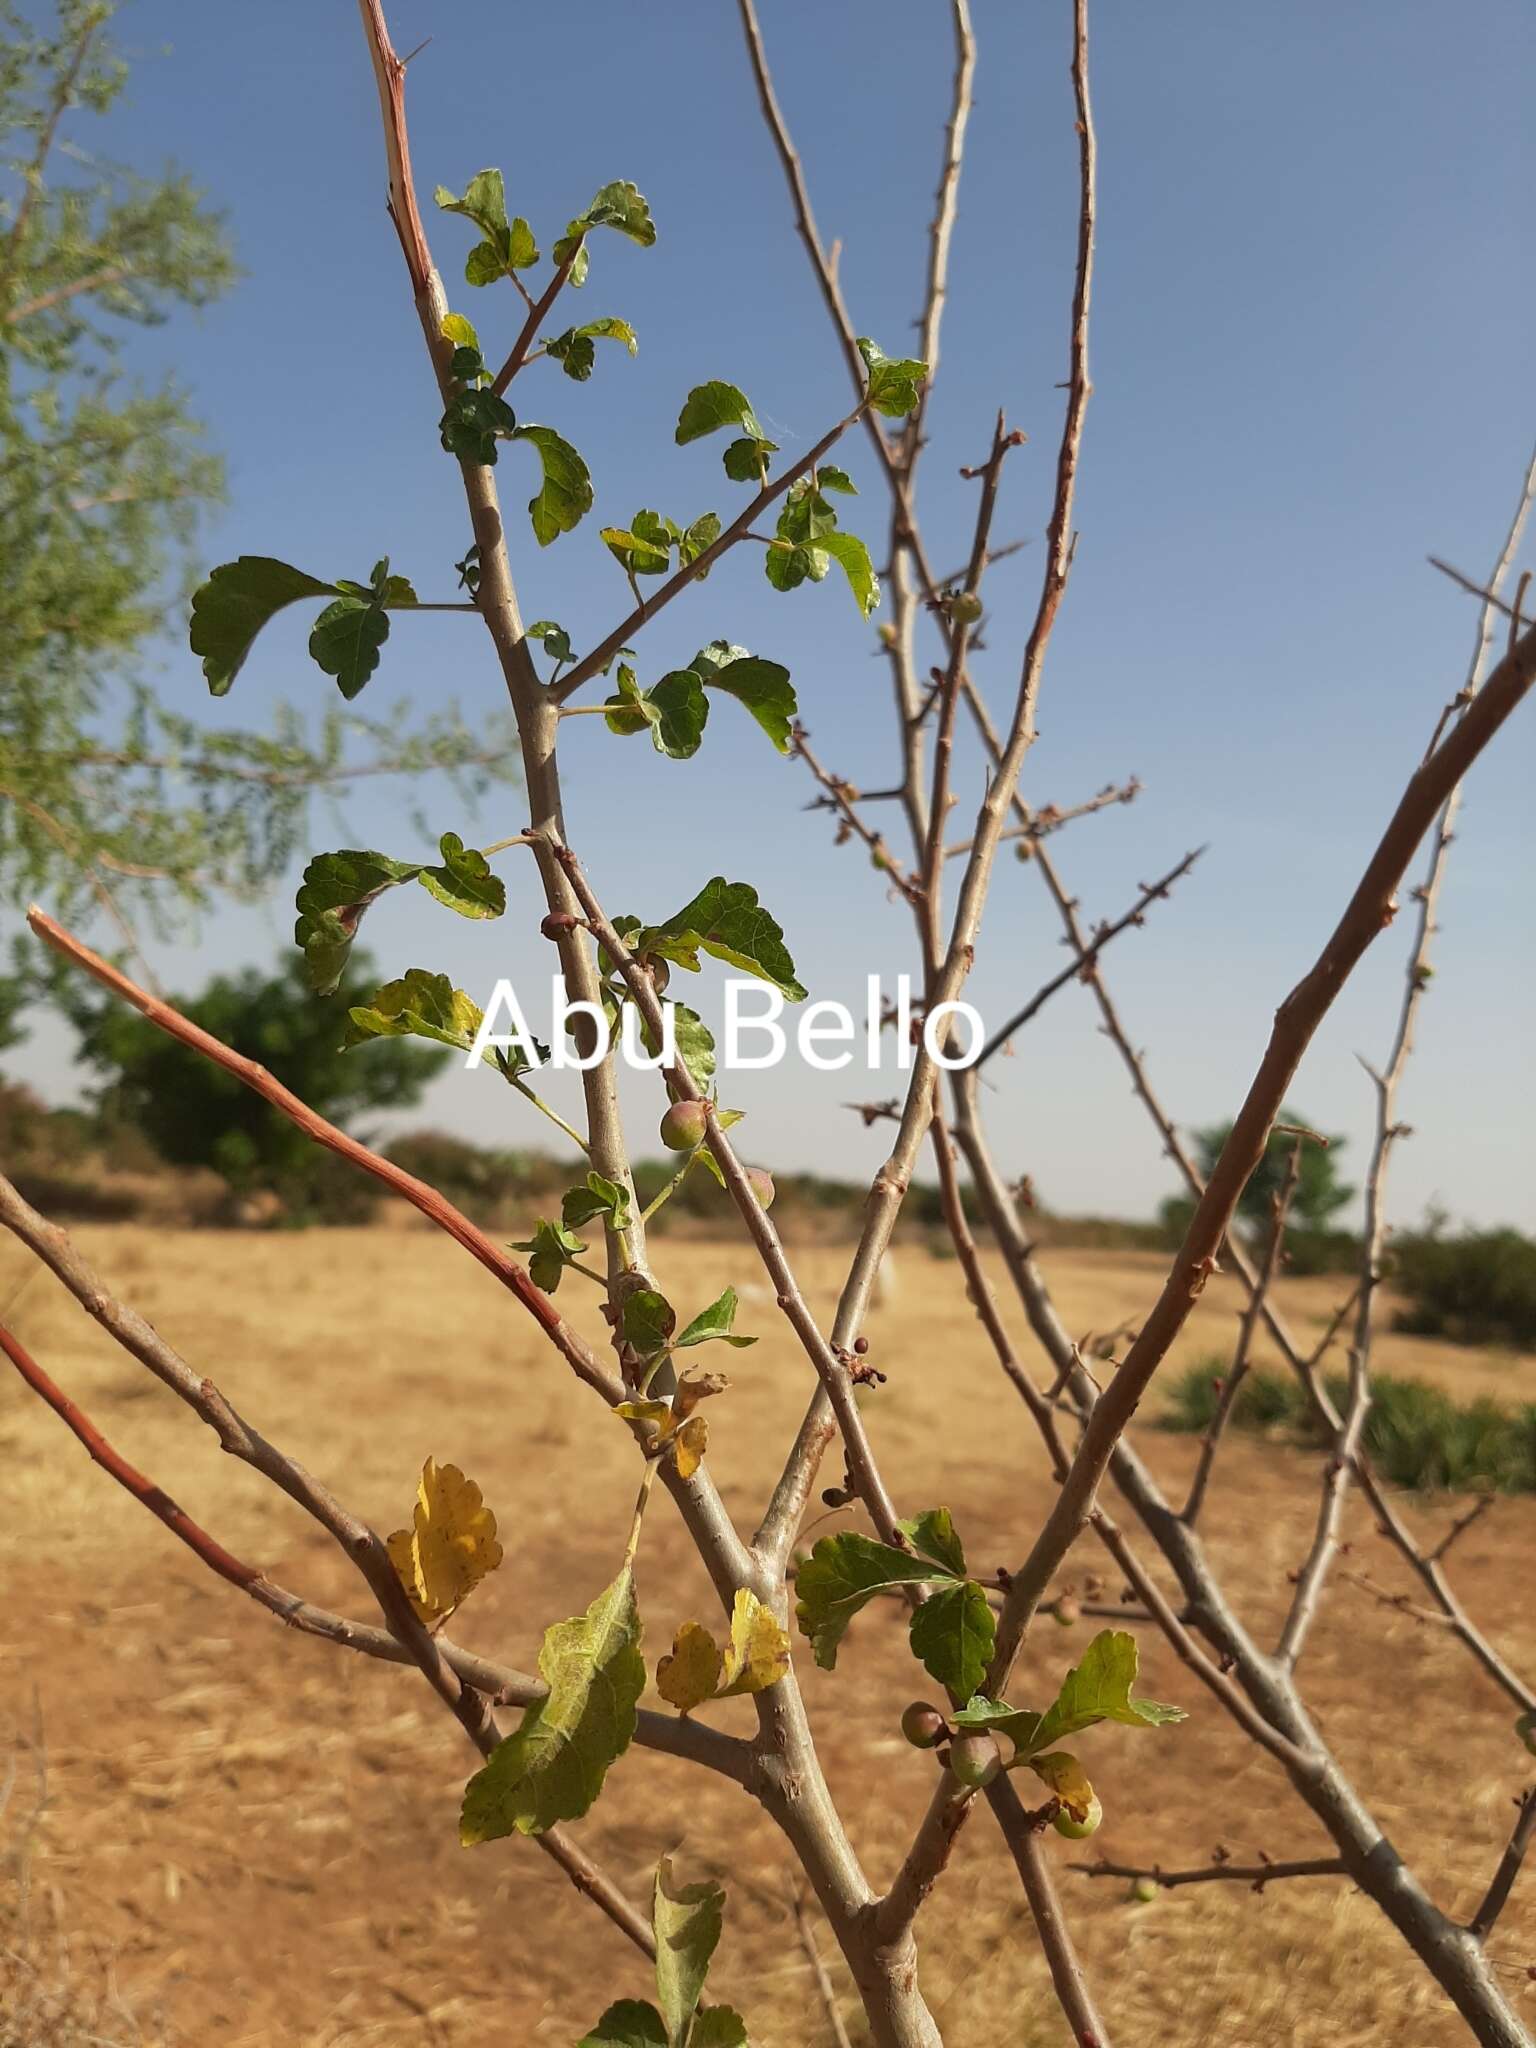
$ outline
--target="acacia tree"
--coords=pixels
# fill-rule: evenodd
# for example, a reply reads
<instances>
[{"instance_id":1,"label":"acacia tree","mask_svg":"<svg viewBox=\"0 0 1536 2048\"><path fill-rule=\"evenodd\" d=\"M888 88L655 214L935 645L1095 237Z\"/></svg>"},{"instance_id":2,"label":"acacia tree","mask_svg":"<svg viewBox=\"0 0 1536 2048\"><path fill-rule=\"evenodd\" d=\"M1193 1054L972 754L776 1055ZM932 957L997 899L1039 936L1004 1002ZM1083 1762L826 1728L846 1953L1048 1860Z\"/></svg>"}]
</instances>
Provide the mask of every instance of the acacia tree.
<instances>
[{"instance_id":1,"label":"acacia tree","mask_svg":"<svg viewBox=\"0 0 1536 2048\"><path fill-rule=\"evenodd\" d=\"M0 557L0 883L14 898L43 893L64 912L84 903L104 912L127 947L143 914L164 922L219 891L252 892L282 870L300 843L312 794L370 776L447 771L466 800L514 771L511 734L495 723L471 734L450 705L411 725L396 715L371 719L340 706L318 722L278 704L263 730L211 730L170 710L138 667L184 584L183 568L202 518L222 494L222 467L174 380L149 385L122 370L123 337L212 304L236 276L223 220L179 172L147 177L92 150L88 123L108 113L126 88L129 71L108 40L113 0L60 0L33 10L0 7ZM35 990L24 976L8 985L11 1004Z\"/></svg>"},{"instance_id":2,"label":"acacia tree","mask_svg":"<svg viewBox=\"0 0 1536 2048\"><path fill-rule=\"evenodd\" d=\"M9 1332L0 1344L96 1458L208 1565L283 1620L353 1651L418 1667L481 1754L460 1814L464 1842L530 1835L655 1964L657 2002L619 1999L595 2023L586 2047L729 2048L748 2039L747 2019L701 1998L723 1897L659 1864L649 1915L635 1908L570 1835L629 1746L662 1750L741 1784L779 1825L815 1891L881 2048L932 2048L942 2037L921 1991L915 1924L982 1806L1010 1849L1073 2042L1103 2048L1111 2035L1074 1954L1048 1849L1051 1835L1089 1836L1101 1812L1078 1739L1106 1718L1176 1743L1181 1712L1137 1697L1133 1629L1104 1630L1066 1674L1033 1664L1034 1708L1009 1698L1021 1649L1077 1542L1104 1546L1131 1592L1135 1625L1161 1630L1188 1675L1282 1774L1331 1838L1335 1854L1261 1866L1131 1873L1161 1885L1240 1876L1347 1879L1386 1915L1483 2044L1528 2040L1485 1952L1536 1825L1529 1795L1472 1921L1452 1921L1388 1839L1309 1714L1298 1670L1358 1489L1452 1631L1530 1725L1536 1699L1463 1610L1445 1573L1451 1542L1422 1550L1362 1456L1386 1166L1460 779L1536 680L1536 633L1516 619L1501 659L1485 662L1502 600L1487 595L1472 676L1446 709L1314 965L1280 1005L1269 1045L1207 1176L1188 1158L1110 1001L1101 954L1171 889L1188 858L1091 933L1061 879L1050 840L1066 814L1032 811L1017 794L1052 629L1072 572L1074 491L1086 416L1095 196L1085 0L1073 3L1072 93L1078 157L1077 255L1055 484L1039 598L1004 726L995 725L973 672L994 509L1016 436L1001 419L976 468L978 508L967 569L949 585L931 573L916 506L926 397L935 369L974 59L965 0L953 0L956 66L916 357L892 361L850 319L774 94L751 0L738 0L763 106L854 389L849 413L784 468L745 394L722 379L688 393L675 430L681 444L726 431L725 474L746 496L740 513L679 522L648 511L601 536L635 586L635 607L582 652L558 622L524 626L497 489L498 456L521 440L542 467L530 520L541 545L576 527L592 503L587 467L561 431L520 418L506 394L538 357L584 380L601 341L633 339L617 318L556 330L555 303L584 282L604 227L648 248L655 226L634 185L608 184L553 242L548 279L532 289L538 242L491 170L437 203L475 225L466 283L516 291L526 312L499 368L435 269L409 163L404 83L378 0L360 0L383 117L392 216L442 408L441 441L460 466L475 544L459 565L504 676L520 733L530 818L517 843L536 867L569 995L590 1006L572 1032L583 1053L602 1054L599 1023L633 1020L659 1057L658 1102L680 1169L719 1177L809 1368L811 1399L751 1537L737 1528L710 1479L708 1432L732 1427L726 1378L682 1364L702 1344L738 1345L735 1290L685 1318L650 1260L608 1051L585 1066L575 1184L512 1257L432 1188L384 1160L35 911L33 930L123 999L426 1214L499 1278L563 1363L636 1438L638 1487L630 1538L610 1585L545 1635L536 1678L466 1650L445 1624L500 1556L493 1513L464 1473L427 1462L412 1523L384 1540L246 1421L219 1390L101 1284L71 1244L0 1183L0 1216L128 1351L336 1539L379 1607L376 1624L320 1610L226 1550L129 1464ZM612 916L579 858L559 775L560 720L595 708L614 732L685 760L701 745L713 695L735 696L781 750L793 750L913 914L925 1018L903 1098L870 1108L896 1124L830 1328L809 1310L770 1216L771 1181L743 1163L716 1091L714 1042L671 985L712 955L801 997L783 932L749 885L715 876L673 914ZM988 1058L1070 978L1086 984L1196 1202L1158 1299L1110 1373L1091 1372L1063 1325L985 1131L978 1080ZM1058 1493L1039 1525L1017 1530L1017 1567L989 1581L973 1573L949 1508L894 1500L882 1475L861 1326L895 1219L926 1145L933 1149L952 1237L981 1326L1050 1452ZM1199 1530L1220 1454L1225 1412L1211 1425L1187 1500L1171 1503L1133 1444L1131 1418L1220 1259L1249 1292L1233 1381L1260 1326L1293 1365L1332 1437L1313 1542L1277 1645L1260 1644L1224 1589ZM1435 831L1399 1032L1378 1089L1363 1258L1342 1413L1282 1320L1272 1289L1306 1134L1296 1136L1259 1265L1232 1226L1308 1043L1357 961L1391 923L1408 862ZM651 684L630 644L738 543L766 538L767 576L782 591L841 572L866 615L880 592L866 545L840 524L848 473L828 458L855 431L865 435L890 501L885 645L902 748L903 853L869 819L871 800L815 757L783 666L719 641ZM821 1666L834 1667L850 1617L880 1593L897 1593L933 1694L900 1715L908 1740L934 1757L932 1799L889 1886L871 1883L825 1780L791 1656L791 1620ZM284 603L322 599L317 649L345 686L369 679L393 609L411 601L386 565L358 584L251 557L216 570L194 604L192 639L213 688L229 687L262 621ZM972 966L995 854L1008 833L1023 838L1063 920L1071 957L966 1068L945 1069L946 1018ZM487 861L449 832L434 876L374 850L319 855L299 892L297 934L317 989L334 984L362 915L394 889L422 881L456 911L503 915L507 893ZM645 1519L658 1480L688 1529L722 1613L685 1624L653 1673L664 1711L646 1708L640 1610ZM481 1012L448 978L412 967L350 1012L357 1040L403 1034L474 1048ZM1039 1352L1021 1355L981 1265L960 1194L962 1158ZM798 1555L800 1526L834 1446L844 1469L834 1492L868 1519ZM967 724L989 771L968 838L950 840ZM559 1287L597 1285L612 1341L597 1349L560 1312ZM485 1048L494 1073L539 1108L526 1052ZM711 1723L712 1701L750 1695L757 1734L745 1740ZM916 637L930 621L940 659L921 665ZM573 701L614 672L600 703Z\"/></svg>"}]
</instances>

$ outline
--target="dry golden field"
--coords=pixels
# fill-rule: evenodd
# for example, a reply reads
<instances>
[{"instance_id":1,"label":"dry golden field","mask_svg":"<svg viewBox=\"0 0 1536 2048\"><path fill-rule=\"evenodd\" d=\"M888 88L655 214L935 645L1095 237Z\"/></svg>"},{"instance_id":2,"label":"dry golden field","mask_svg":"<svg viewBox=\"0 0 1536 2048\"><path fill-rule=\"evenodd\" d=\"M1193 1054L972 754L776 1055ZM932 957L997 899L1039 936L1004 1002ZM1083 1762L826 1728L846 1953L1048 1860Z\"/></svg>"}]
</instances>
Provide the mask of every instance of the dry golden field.
<instances>
[{"instance_id":1,"label":"dry golden field","mask_svg":"<svg viewBox=\"0 0 1536 2048\"><path fill-rule=\"evenodd\" d=\"M459 1849L455 1807L472 1752L418 1678L289 1633L209 1573L93 1466L53 1417L11 1375L0 1381L0 1788L15 1756L10 1822L30 1803L41 1731L49 1803L29 1860L29 1908L39 1948L68 1935L66 1975L105 1998L104 2036L236 2048L574 2043L610 1997L644 1995L644 1965L528 1842ZM426 1454L462 1463L498 1512L508 1560L454 1625L466 1643L531 1669L543 1626L580 1608L613 1573L632 1505L635 1449L486 1274L425 1227L253 1235L96 1226L76 1234L98 1269L258 1424L385 1530L405 1521ZM1066 1903L1119 2048L1458 2044L1469 2037L1373 1907L1336 1881L1182 1890L1143 1906L1065 1869L1076 1847L1054 1841ZM1446 1637L1341 1582L1303 1666L1321 1724L1390 1831L1448 1908L1469 1910L1496 1858L1523 1773L1509 1708ZM969 1318L955 1265L911 1249L872 1328L872 1357L890 1376L868 1411L889 1481L905 1507L949 1503L978 1566L1015 1561L1049 1494L1032 1431ZM730 1910L710 1990L745 2010L760 2048L813 2048L832 2039L788 1912L791 1865L781 1840L739 1793L679 1762L632 1750L578 1835L638 1897L661 1850L730 1882ZM324 1603L365 1611L340 1558L297 1510L221 1454L188 1413L106 1340L46 1273L27 1279L27 1254L0 1242L0 1296L10 1324L115 1442L239 1554ZM1218 1840L1239 1854L1322 1854L1327 1845L1284 1784L1144 1630L1144 1689L1190 1708L1186 1726L1157 1734L1099 1728L1082 1745L1108 1814L1095 1846L1118 1858L1202 1862ZM920 1922L926 1990L953 2048L1060 2043L1062 2035L1015 1882L983 1814ZM887 1879L928 1796L933 1764L901 1743L895 1720L917 1677L893 1615L879 1603L857 1623L835 1676L798 1661L832 1782L872 1879ZM1254 1440L1232 1440L1207 1517L1210 1540L1246 1615L1262 1629L1277 1621L1314 1515L1317 1460ZM731 1359L734 1389L712 1412L711 1469L742 1523L750 1526L807 1393L807 1370L762 1290L746 1285L740 1327L764 1341ZM1536 1500L1504 1501L1457 1546L1457 1584L1518 1665L1536 1664L1531 1558ZM1159 1277L1153 1258L1064 1251L1049 1266L1070 1326L1102 1330L1146 1308ZM649 1661L709 1599L667 1502L657 1499L640 1559ZM1387 1336L1380 1365L1511 1400L1536 1398L1536 1364ZM744 1249L658 1243L661 1279L688 1313L753 1270ZM1040 1627L1018 1693L1044 1695L1088 1634ZM1494 1946L1512 1965L1536 1960L1536 1874L1525 1873ZM1181 1351L1194 1358L1229 1339L1236 1297L1213 1283ZM1348 1564L1395 1588L1405 1579L1358 1510ZM1302 1330L1321 1326L1339 1283L1289 1282L1285 1305ZM842 1255L822 1246L796 1255L814 1307L830 1306ZM1170 1479L1189 1469L1192 1440L1143 1430L1144 1449ZM1536 2022L1536 1988L1508 1975ZM747 1721L746 1702L710 1710Z\"/></svg>"}]
</instances>

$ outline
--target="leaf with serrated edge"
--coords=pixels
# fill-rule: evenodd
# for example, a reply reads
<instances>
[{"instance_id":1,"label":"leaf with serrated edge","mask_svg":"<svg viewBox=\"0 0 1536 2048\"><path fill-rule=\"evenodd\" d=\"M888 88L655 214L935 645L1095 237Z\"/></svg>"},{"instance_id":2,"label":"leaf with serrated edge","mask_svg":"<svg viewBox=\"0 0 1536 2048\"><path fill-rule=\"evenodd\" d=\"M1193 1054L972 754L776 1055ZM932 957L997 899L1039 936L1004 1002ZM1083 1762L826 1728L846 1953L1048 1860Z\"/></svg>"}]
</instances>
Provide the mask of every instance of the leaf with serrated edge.
<instances>
[{"instance_id":1,"label":"leaf with serrated edge","mask_svg":"<svg viewBox=\"0 0 1536 2048\"><path fill-rule=\"evenodd\" d=\"M418 880L435 899L464 916L484 920L502 915L506 906L505 882L492 872L483 852L465 847L457 834L445 833L439 842L443 865L422 867Z\"/></svg>"},{"instance_id":2,"label":"leaf with serrated edge","mask_svg":"<svg viewBox=\"0 0 1536 2048\"><path fill-rule=\"evenodd\" d=\"M710 1881L681 1885L675 1883L670 1858L662 1857L656 1873L653 1902L653 1926L656 1938L655 1971L659 2003L672 2042L679 2043L687 2038L689 2022L695 2011L722 1928L725 1896L722 1886Z\"/></svg>"},{"instance_id":3,"label":"leaf with serrated edge","mask_svg":"<svg viewBox=\"0 0 1536 2048\"><path fill-rule=\"evenodd\" d=\"M397 862L372 850L343 849L314 856L305 868L296 899L295 941L304 951L311 985L319 994L331 994L339 984L363 913L377 897L391 888L415 879L419 872L418 864Z\"/></svg>"},{"instance_id":4,"label":"leaf with serrated edge","mask_svg":"<svg viewBox=\"0 0 1536 2048\"><path fill-rule=\"evenodd\" d=\"M1186 1717L1182 1709L1130 1696L1138 1672L1138 1652L1135 1638L1127 1631L1103 1630L1090 1642L1079 1665L1070 1670L1054 1703L1042 1717L1029 1742L1030 1752L1049 1750L1059 1740L1107 1718L1131 1726L1156 1726L1181 1721Z\"/></svg>"},{"instance_id":5,"label":"leaf with serrated edge","mask_svg":"<svg viewBox=\"0 0 1536 2048\"><path fill-rule=\"evenodd\" d=\"M503 1742L466 1786L459 1835L466 1847L514 1833L537 1834L560 1821L579 1819L595 1802L609 1768L630 1745L636 1722L636 1707L647 1680L639 1645L642 1631L628 1565L583 1613L546 1631L538 1667L549 1688L546 1698L526 1710L520 1728Z\"/></svg>"},{"instance_id":6,"label":"leaf with serrated edge","mask_svg":"<svg viewBox=\"0 0 1536 2048\"><path fill-rule=\"evenodd\" d=\"M657 1688L664 1700L684 1716L715 1696L722 1669L721 1652L710 1631L701 1624L688 1620L677 1630L671 1654L660 1659L656 1673Z\"/></svg>"},{"instance_id":7,"label":"leaf with serrated edge","mask_svg":"<svg viewBox=\"0 0 1536 2048\"><path fill-rule=\"evenodd\" d=\"M868 618L880 603L880 589L878 577L874 571L866 544L856 535L844 532L832 532L818 538L817 546L838 561L844 572L855 600L863 616Z\"/></svg>"},{"instance_id":8,"label":"leaf with serrated edge","mask_svg":"<svg viewBox=\"0 0 1536 2048\"><path fill-rule=\"evenodd\" d=\"M720 381L712 381L690 390L680 414L675 434L676 444L683 445L726 427L735 427L749 440L760 443L766 438L749 401L736 386Z\"/></svg>"},{"instance_id":9,"label":"leaf with serrated edge","mask_svg":"<svg viewBox=\"0 0 1536 2048\"><path fill-rule=\"evenodd\" d=\"M792 725L798 710L796 694L789 680L789 672L779 664L751 657L733 660L704 678L709 687L724 691L740 702L767 734L778 751L787 754Z\"/></svg>"},{"instance_id":10,"label":"leaf with serrated edge","mask_svg":"<svg viewBox=\"0 0 1536 2048\"><path fill-rule=\"evenodd\" d=\"M386 1540L390 1557L420 1619L437 1624L451 1614L481 1580L500 1565L503 1555L494 1514L484 1504L480 1488L452 1463L441 1466L428 1457L422 1470L412 1528L395 1532Z\"/></svg>"},{"instance_id":11,"label":"leaf with serrated edge","mask_svg":"<svg viewBox=\"0 0 1536 2048\"><path fill-rule=\"evenodd\" d=\"M593 2030L577 2044L577 2048L668 2048L667 2030L661 2016L649 2002L626 2000L614 2003L604 2013ZM727 2048L727 2042L721 2041L716 2048Z\"/></svg>"},{"instance_id":12,"label":"leaf with serrated edge","mask_svg":"<svg viewBox=\"0 0 1536 2048\"><path fill-rule=\"evenodd\" d=\"M904 1584L946 1582L952 1577L940 1567L853 1531L821 1538L796 1574L796 1619L801 1630L812 1643L817 1664L825 1669L834 1668L838 1646L850 1620L869 1600L890 1587Z\"/></svg>"},{"instance_id":13,"label":"leaf with serrated edge","mask_svg":"<svg viewBox=\"0 0 1536 2048\"><path fill-rule=\"evenodd\" d=\"M669 1302L655 1289L641 1288L624 1296L620 1317L620 1328L624 1339L643 1355L649 1355L662 1348L676 1327L676 1314Z\"/></svg>"},{"instance_id":14,"label":"leaf with serrated edge","mask_svg":"<svg viewBox=\"0 0 1536 2048\"><path fill-rule=\"evenodd\" d=\"M934 1559L958 1577L964 1577L967 1569L964 1551L948 1507L927 1510L899 1524L903 1533L921 1555Z\"/></svg>"},{"instance_id":15,"label":"leaf with serrated edge","mask_svg":"<svg viewBox=\"0 0 1536 2048\"><path fill-rule=\"evenodd\" d=\"M784 945L782 929L759 901L756 890L749 884L728 882L722 875L712 878L692 901L660 927L650 928L642 935L642 950L657 950L656 940L671 940L675 948L665 956L696 971L700 949L776 986L789 1000L802 1001L807 993L794 976L793 963Z\"/></svg>"},{"instance_id":16,"label":"leaf with serrated edge","mask_svg":"<svg viewBox=\"0 0 1536 2048\"><path fill-rule=\"evenodd\" d=\"M970 1580L940 1587L911 1615L910 1640L912 1650L935 1682L959 1697L968 1698L981 1681L989 1665L995 1644L996 1620L983 1588Z\"/></svg>"},{"instance_id":17,"label":"leaf with serrated edge","mask_svg":"<svg viewBox=\"0 0 1536 2048\"><path fill-rule=\"evenodd\" d=\"M413 967L402 977L381 986L369 1005L351 1007L342 1045L349 1050L375 1037L411 1035L469 1051L481 1025L482 1011L465 992L455 989L449 977Z\"/></svg>"},{"instance_id":18,"label":"leaf with serrated edge","mask_svg":"<svg viewBox=\"0 0 1536 2048\"><path fill-rule=\"evenodd\" d=\"M730 1641L721 1666L719 1697L759 1692L780 1681L787 1673L790 1661L790 1640L770 1609L747 1588L736 1591L732 1616Z\"/></svg>"},{"instance_id":19,"label":"leaf with serrated edge","mask_svg":"<svg viewBox=\"0 0 1536 2048\"><path fill-rule=\"evenodd\" d=\"M698 2013L689 2036L689 2048L750 2048L745 2021L734 2008L722 2005L710 2007Z\"/></svg>"},{"instance_id":20,"label":"leaf with serrated edge","mask_svg":"<svg viewBox=\"0 0 1536 2048\"><path fill-rule=\"evenodd\" d=\"M191 598L190 651L203 657L203 672L212 695L223 696L232 686L260 629L280 610L307 597L336 595L337 585L319 580L275 558L244 556L213 569Z\"/></svg>"}]
</instances>

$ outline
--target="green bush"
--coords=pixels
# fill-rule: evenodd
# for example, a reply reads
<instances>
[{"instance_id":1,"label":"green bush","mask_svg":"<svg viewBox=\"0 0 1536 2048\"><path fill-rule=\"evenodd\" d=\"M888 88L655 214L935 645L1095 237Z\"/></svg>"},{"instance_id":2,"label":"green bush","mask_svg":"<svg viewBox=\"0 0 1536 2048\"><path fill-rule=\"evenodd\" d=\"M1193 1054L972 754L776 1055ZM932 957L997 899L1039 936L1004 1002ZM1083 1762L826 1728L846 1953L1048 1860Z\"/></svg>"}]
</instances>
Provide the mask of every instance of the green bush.
<instances>
[{"instance_id":1,"label":"green bush","mask_svg":"<svg viewBox=\"0 0 1536 2048\"><path fill-rule=\"evenodd\" d=\"M1536 1404L1509 1410L1484 1397L1462 1404L1439 1388L1382 1374L1372 1379L1372 1405L1365 1424L1364 1447L1374 1469L1388 1483L1421 1491L1491 1490L1511 1493L1536 1492ZM1246 1375L1234 1402L1231 1425L1253 1431L1280 1431L1300 1444L1316 1448L1327 1440L1299 1382L1285 1372L1261 1368ZM1192 1367L1172 1383L1161 1426L1178 1431L1201 1434L1214 1418L1226 1361L1216 1356ZM1331 1375L1326 1383L1335 1406L1343 1410L1349 1390L1344 1375Z\"/></svg>"},{"instance_id":2,"label":"green bush","mask_svg":"<svg viewBox=\"0 0 1536 2048\"><path fill-rule=\"evenodd\" d=\"M1525 1351L1536 1350L1536 1243L1513 1228L1447 1234L1435 1226L1393 1240L1391 1283L1408 1300L1395 1322L1403 1332L1449 1338L1457 1342L1506 1344Z\"/></svg>"}]
</instances>

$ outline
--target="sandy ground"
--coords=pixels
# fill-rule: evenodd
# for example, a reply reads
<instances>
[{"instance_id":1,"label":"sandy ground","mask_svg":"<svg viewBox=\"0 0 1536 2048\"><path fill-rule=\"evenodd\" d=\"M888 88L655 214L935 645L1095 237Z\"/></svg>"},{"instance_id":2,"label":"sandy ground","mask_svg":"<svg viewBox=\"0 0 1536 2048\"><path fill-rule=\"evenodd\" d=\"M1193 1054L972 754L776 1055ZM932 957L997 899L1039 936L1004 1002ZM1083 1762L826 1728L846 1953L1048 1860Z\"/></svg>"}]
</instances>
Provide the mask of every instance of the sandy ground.
<instances>
[{"instance_id":1,"label":"sandy ground","mask_svg":"<svg viewBox=\"0 0 1536 2048\"><path fill-rule=\"evenodd\" d=\"M51 1415L10 1375L0 1380L0 1737L30 1782L42 1733L49 1806L30 1864L34 1897L56 1906L82 1972L111 1966L120 2002L154 2038L235 2048L576 2041L610 1997L644 1995L645 1966L528 1842L459 1850L454 1815L471 1753L420 1679L291 1634L209 1574L88 1461ZM99 1270L261 1427L385 1530L405 1520L425 1455L462 1463L497 1511L508 1558L454 1625L461 1641L531 1669L543 1626L582 1607L613 1573L633 1499L634 1449L486 1274L425 1228L316 1232L302 1237L150 1232L125 1225L77 1233ZM1374 1907L1335 1881L1185 1890L1142 1906L1065 1868L1079 1850L1052 1840L1067 1906L1117 2044L1452 2044L1470 2038ZM1448 1909L1470 1910L1507 1834L1511 1801L1529 1771L1507 1705L1446 1636L1341 1582L1303 1664L1317 1717L1381 1819ZM1050 1494L1031 1429L968 1316L954 1263L911 1251L872 1329L872 1357L891 1377L868 1411L888 1480L903 1506L950 1505L977 1566L1016 1561ZM730 1882L729 1920L710 1988L747 2012L757 2048L796 2048L833 2039L787 1909L792 1867L782 1840L735 1789L684 1764L632 1750L579 1836L638 1898L661 1851ZM0 1243L0 1300L13 1327L119 1445L240 1554L317 1599L366 1613L345 1563L296 1509L220 1454L206 1431L100 1333L46 1274L26 1281L27 1255ZM1096 1845L1114 1858L1201 1864L1219 1841L1239 1856L1323 1854L1328 1845L1283 1782L1144 1630L1143 1689L1189 1707L1186 1726L1154 1735L1100 1728L1080 1743L1108 1813ZM952 2048L1062 2042L1029 1923L990 1822L978 1816L920 1924L925 1988ZM856 1623L836 1675L797 1658L828 1772L872 1880L887 1881L927 1800L933 1765L901 1744L896 1715L922 1681L886 1606ZM739 1248L660 1243L660 1278L688 1314L734 1280L758 1348L732 1356L733 1391L712 1406L711 1466L731 1509L750 1528L808 1392L807 1370ZM1209 1542L1259 1633L1276 1626L1315 1514L1318 1460L1251 1440L1230 1443L1208 1513ZM1504 1501L1457 1546L1457 1586L1518 1667L1536 1666L1530 1559L1536 1500ZM1050 1271L1070 1327L1102 1330L1146 1309L1159 1279L1153 1258L1057 1253ZM640 1576L651 1664L680 1620L712 1609L665 1499L647 1526ZM1380 1366L1508 1400L1536 1398L1536 1363L1387 1336ZM1536 1874L1526 1873L1493 1946L1535 2024ZM1037 1630L1016 1692L1043 1698L1088 1635ZM1231 1341L1236 1296L1214 1283L1180 1352L1198 1358ZM1395 1589L1408 1582L1357 1510L1348 1565ZM1284 1305L1301 1330L1320 1329L1340 1284L1289 1282ZM830 1306L843 1255L823 1246L796 1255L813 1306ZM1192 1442L1144 1428L1142 1447L1170 1482L1190 1469ZM863 2038L846 1976L823 1934L855 2042ZM1443 1502L1412 1510L1427 1531L1449 1523ZM714 1710L726 1726L750 1719L741 1702ZM1084 1546L1074 1574L1101 1566Z\"/></svg>"}]
</instances>

